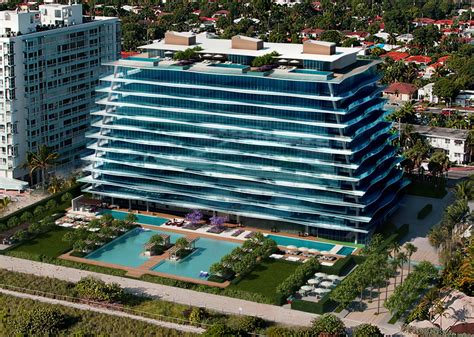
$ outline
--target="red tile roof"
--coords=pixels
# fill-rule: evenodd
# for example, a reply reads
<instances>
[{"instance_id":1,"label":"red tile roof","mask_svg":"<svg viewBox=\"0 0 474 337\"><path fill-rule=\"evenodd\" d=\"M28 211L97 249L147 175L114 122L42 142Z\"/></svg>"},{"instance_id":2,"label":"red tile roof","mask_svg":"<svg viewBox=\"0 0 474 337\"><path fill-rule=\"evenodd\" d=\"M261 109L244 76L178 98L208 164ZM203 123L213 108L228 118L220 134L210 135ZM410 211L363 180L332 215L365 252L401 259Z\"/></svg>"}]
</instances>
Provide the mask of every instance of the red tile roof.
<instances>
[{"instance_id":1,"label":"red tile roof","mask_svg":"<svg viewBox=\"0 0 474 337\"><path fill-rule=\"evenodd\" d=\"M445 63L450 57L448 54L447 56L443 56L439 58L438 58L437 62L441 63Z\"/></svg>"},{"instance_id":2,"label":"red tile roof","mask_svg":"<svg viewBox=\"0 0 474 337\"><path fill-rule=\"evenodd\" d=\"M386 93L391 94L399 93L397 94L406 94L411 95L415 92L417 91L417 87L415 85L408 83L398 82L394 82L396 83L393 83L383 91Z\"/></svg>"},{"instance_id":3,"label":"red tile roof","mask_svg":"<svg viewBox=\"0 0 474 337\"><path fill-rule=\"evenodd\" d=\"M451 25L453 24L453 20L447 19L443 19L445 20L439 20L435 21L435 24L444 25Z\"/></svg>"},{"instance_id":4,"label":"red tile roof","mask_svg":"<svg viewBox=\"0 0 474 337\"><path fill-rule=\"evenodd\" d=\"M435 20L434 19L426 18L417 18L413 21L418 22L424 24L434 24L435 22Z\"/></svg>"},{"instance_id":5,"label":"red tile roof","mask_svg":"<svg viewBox=\"0 0 474 337\"><path fill-rule=\"evenodd\" d=\"M139 54L139 52L135 52L131 51L127 52L128 51L123 51L119 54L121 54L121 58L127 58L131 56Z\"/></svg>"},{"instance_id":6,"label":"red tile roof","mask_svg":"<svg viewBox=\"0 0 474 337\"><path fill-rule=\"evenodd\" d=\"M408 62L422 63L426 64L431 63L432 60L431 57L427 56L418 55L416 56L410 56L403 61Z\"/></svg>"},{"instance_id":7,"label":"red tile roof","mask_svg":"<svg viewBox=\"0 0 474 337\"><path fill-rule=\"evenodd\" d=\"M409 56L409 54L405 52L391 51L387 53L382 55L382 57L388 57L394 60L394 61L398 61L404 59Z\"/></svg>"}]
</instances>

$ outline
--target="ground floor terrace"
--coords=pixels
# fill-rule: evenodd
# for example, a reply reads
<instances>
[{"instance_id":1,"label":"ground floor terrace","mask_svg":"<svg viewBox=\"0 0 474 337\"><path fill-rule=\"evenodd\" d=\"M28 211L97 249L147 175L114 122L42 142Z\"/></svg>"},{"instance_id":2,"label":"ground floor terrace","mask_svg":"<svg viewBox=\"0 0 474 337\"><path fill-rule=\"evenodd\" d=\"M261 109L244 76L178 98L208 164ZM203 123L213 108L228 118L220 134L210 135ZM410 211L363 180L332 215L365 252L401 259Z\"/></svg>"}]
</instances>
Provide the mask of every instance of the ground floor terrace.
<instances>
[{"instance_id":1,"label":"ground floor terrace","mask_svg":"<svg viewBox=\"0 0 474 337\"><path fill-rule=\"evenodd\" d=\"M258 232L275 241L279 247L279 251L271 256L272 259L301 263L312 257L317 258L322 265L332 266L340 259L357 252L361 245L347 244L318 240L313 237L300 237L295 234L263 230L252 227L228 223L224 223L216 233L214 226L204 221L192 225L182 217L170 214L136 210L132 212L140 226L97 248L88 250L86 254L77 255L71 252L63 253L59 258L66 260L123 270L131 277L141 277L145 275L159 276L192 283L224 288L228 286L229 282L214 282L209 277L209 268L214 263L220 262L221 258L231 253L233 249L240 246L247 240L251 239ZM130 213L127 209L113 208L99 208L92 210L88 207L79 207L75 204L63 218L57 220L56 224L60 226L79 229L87 226L88 222L107 213L117 220L124 220ZM146 254L145 247L149 239L155 234L170 237L172 245L158 255L151 256ZM174 260L175 244L181 237L193 242L193 250L189 255L178 261Z\"/></svg>"},{"instance_id":2,"label":"ground floor terrace","mask_svg":"<svg viewBox=\"0 0 474 337\"><path fill-rule=\"evenodd\" d=\"M208 218L218 215L226 217L228 224L237 225L256 229L260 231L267 231L272 232L277 231L292 236L304 236L323 241L329 240L330 241L341 242L345 245L349 245L353 243L357 246L363 246L370 237L371 230L366 230L362 228L356 228L355 231L339 229L332 228L329 223L327 226L311 226L288 222L243 216L238 214L218 212L213 210L199 210ZM128 211L137 211L146 214L167 214L173 217L183 217L192 210L188 208L178 207L140 200L118 198L96 195L95 198L99 199L115 208ZM390 209L381 221L393 213L394 209ZM376 227L374 223L371 228Z\"/></svg>"}]
</instances>

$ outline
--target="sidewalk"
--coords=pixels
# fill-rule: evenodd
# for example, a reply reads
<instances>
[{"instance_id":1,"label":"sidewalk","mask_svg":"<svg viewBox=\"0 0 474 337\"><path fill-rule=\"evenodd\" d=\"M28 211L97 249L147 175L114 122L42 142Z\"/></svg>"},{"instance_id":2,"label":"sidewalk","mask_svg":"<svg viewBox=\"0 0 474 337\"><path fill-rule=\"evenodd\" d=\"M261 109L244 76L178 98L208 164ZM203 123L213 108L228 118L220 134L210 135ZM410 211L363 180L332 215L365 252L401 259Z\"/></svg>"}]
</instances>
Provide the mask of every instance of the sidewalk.
<instances>
[{"instance_id":1,"label":"sidewalk","mask_svg":"<svg viewBox=\"0 0 474 337\"><path fill-rule=\"evenodd\" d=\"M118 283L132 293L145 295L167 301L186 305L204 307L219 312L236 315L243 314L241 315L257 316L269 321L275 322L286 325L311 326L311 321L319 315L317 315L272 305L258 303L185 289L172 287L123 277L119 277L59 266L0 255L0 267L8 270L25 273L56 278L72 282L78 282L82 277L89 276L94 276L106 282L114 282ZM391 326L382 325L380 328L386 334L400 334L400 327L395 325ZM365 322L349 319L342 319L347 327L353 327Z\"/></svg>"}]
</instances>

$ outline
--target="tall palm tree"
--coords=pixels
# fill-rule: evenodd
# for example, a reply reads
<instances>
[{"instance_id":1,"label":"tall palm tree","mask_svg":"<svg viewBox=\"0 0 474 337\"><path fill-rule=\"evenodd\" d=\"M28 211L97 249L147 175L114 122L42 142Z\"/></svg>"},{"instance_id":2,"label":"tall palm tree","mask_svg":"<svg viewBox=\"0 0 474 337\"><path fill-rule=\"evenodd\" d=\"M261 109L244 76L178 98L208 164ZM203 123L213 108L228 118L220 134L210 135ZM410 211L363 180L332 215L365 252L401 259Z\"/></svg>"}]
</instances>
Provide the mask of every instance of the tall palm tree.
<instances>
[{"instance_id":1,"label":"tall palm tree","mask_svg":"<svg viewBox=\"0 0 474 337\"><path fill-rule=\"evenodd\" d=\"M408 259L408 275L410 272L411 260L411 256L417 251L417 247L411 243L409 242L405 244L405 248Z\"/></svg>"},{"instance_id":2,"label":"tall palm tree","mask_svg":"<svg viewBox=\"0 0 474 337\"><path fill-rule=\"evenodd\" d=\"M54 166L59 156L59 154L55 152L52 152L50 148L43 144L39 147L37 152L27 152L27 161L26 165L29 169L31 179L33 174L37 171L41 171L41 184L44 189L46 185L47 175L47 171L50 167Z\"/></svg>"},{"instance_id":3,"label":"tall palm tree","mask_svg":"<svg viewBox=\"0 0 474 337\"><path fill-rule=\"evenodd\" d=\"M400 245L398 241L393 241L390 245L389 250L391 251L392 255L393 258L395 259L397 255L400 251L401 248Z\"/></svg>"},{"instance_id":4,"label":"tall palm tree","mask_svg":"<svg viewBox=\"0 0 474 337\"><path fill-rule=\"evenodd\" d=\"M403 274L404 270L403 269L404 263L408 261L408 260L407 256L405 252L399 252L397 255L397 261L398 259L400 263L401 273L400 283L402 284L403 282Z\"/></svg>"},{"instance_id":5,"label":"tall palm tree","mask_svg":"<svg viewBox=\"0 0 474 337\"><path fill-rule=\"evenodd\" d=\"M392 260L390 260L390 264L391 272L393 272L394 280L394 288L396 288L397 284L397 270L400 265L400 261L396 257Z\"/></svg>"}]
</instances>

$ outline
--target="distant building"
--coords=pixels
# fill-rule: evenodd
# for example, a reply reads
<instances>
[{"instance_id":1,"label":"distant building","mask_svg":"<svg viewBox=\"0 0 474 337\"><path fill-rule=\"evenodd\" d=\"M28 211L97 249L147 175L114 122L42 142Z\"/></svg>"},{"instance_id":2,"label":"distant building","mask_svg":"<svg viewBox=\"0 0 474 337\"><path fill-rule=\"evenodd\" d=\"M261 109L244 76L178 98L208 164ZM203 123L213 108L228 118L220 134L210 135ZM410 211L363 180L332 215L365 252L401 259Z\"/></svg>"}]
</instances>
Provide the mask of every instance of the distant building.
<instances>
[{"instance_id":1,"label":"distant building","mask_svg":"<svg viewBox=\"0 0 474 337\"><path fill-rule=\"evenodd\" d=\"M461 90L454 100L454 105L465 107L474 106L474 90Z\"/></svg>"},{"instance_id":2,"label":"distant building","mask_svg":"<svg viewBox=\"0 0 474 337\"><path fill-rule=\"evenodd\" d=\"M434 96L433 91L434 83L430 83L419 89L418 90L418 100L421 101L432 103L436 104L439 103L439 99L435 94Z\"/></svg>"},{"instance_id":3,"label":"distant building","mask_svg":"<svg viewBox=\"0 0 474 337\"><path fill-rule=\"evenodd\" d=\"M291 7L295 5L295 4L299 4L303 2L303 0L273 0L274 3L280 5L285 5Z\"/></svg>"},{"instance_id":4,"label":"distant building","mask_svg":"<svg viewBox=\"0 0 474 337\"><path fill-rule=\"evenodd\" d=\"M433 148L443 150L448 156L450 161L459 164L465 164L471 162L470 153L470 149L467 139L468 141L469 130L464 130L448 128L434 127L417 125L413 125L415 131L426 139Z\"/></svg>"},{"instance_id":5,"label":"distant building","mask_svg":"<svg viewBox=\"0 0 474 337\"><path fill-rule=\"evenodd\" d=\"M406 102L410 101L416 98L417 88L414 84L399 82L394 82L383 91L384 96L393 101L397 101Z\"/></svg>"},{"instance_id":6,"label":"distant building","mask_svg":"<svg viewBox=\"0 0 474 337\"><path fill-rule=\"evenodd\" d=\"M59 165L79 164L82 151L86 149L85 133L90 123L90 112L96 98L95 91L100 76L104 75L105 67L101 66L102 62L117 60L120 50L120 38L119 19L98 17L93 20L82 16L82 5L77 4L69 5L47 3L39 6L39 10L28 10L0 11L0 179L0 189L7 184L8 179L28 177L28 170L21 166L27 162L26 155L28 151L36 151L39 146L44 144L60 154Z\"/></svg>"}]
</instances>

